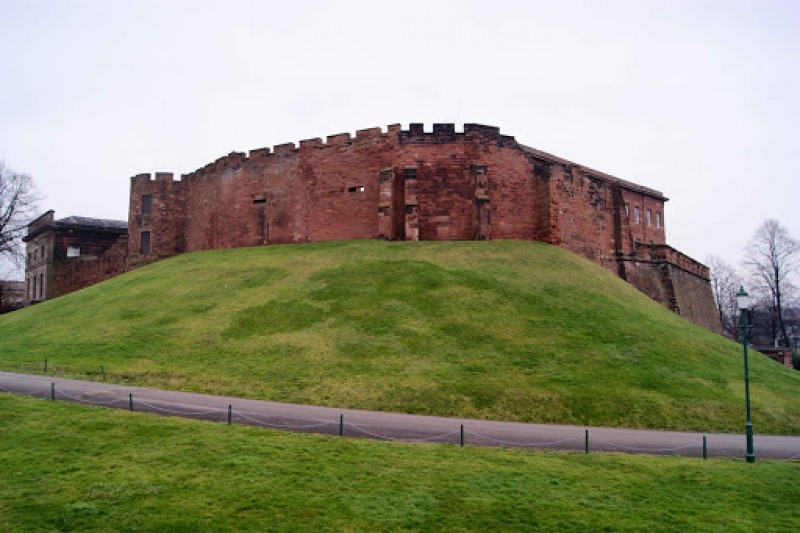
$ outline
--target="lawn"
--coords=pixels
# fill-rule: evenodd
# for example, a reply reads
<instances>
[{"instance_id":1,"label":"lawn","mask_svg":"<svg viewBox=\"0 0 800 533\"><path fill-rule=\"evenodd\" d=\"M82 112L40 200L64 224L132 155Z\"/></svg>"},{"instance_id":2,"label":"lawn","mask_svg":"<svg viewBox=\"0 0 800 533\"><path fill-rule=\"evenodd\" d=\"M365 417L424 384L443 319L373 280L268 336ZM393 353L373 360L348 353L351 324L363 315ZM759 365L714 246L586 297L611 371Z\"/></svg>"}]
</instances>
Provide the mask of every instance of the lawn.
<instances>
[{"instance_id":1,"label":"lawn","mask_svg":"<svg viewBox=\"0 0 800 533\"><path fill-rule=\"evenodd\" d=\"M181 390L342 407L515 421L712 431L741 431L744 407L741 347L679 318L597 265L559 248L535 242L403 242L353 241L196 252L161 261L73 294L0 317L0 369L42 372L45 357L50 374L100 380L101 365L109 381ZM756 354L750 359L753 415L763 433L800 434L800 374Z\"/></svg>"},{"instance_id":2,"label":"lawn","mask_svg":"<svg viewBox=\"0 0 800 533\"><path fill-rule=\"evenodd\" d=\"M606 454L550 453L440 445L415 445L355 440L169 418L0 394L0 531L177 531L418 530L422 531L615 530L732 531L773 530L797 531L800 526L800 495L795 484L800 477L800 463L760 460L752 465L739 460L710 460Z\"/></svg>"}]
</instances>

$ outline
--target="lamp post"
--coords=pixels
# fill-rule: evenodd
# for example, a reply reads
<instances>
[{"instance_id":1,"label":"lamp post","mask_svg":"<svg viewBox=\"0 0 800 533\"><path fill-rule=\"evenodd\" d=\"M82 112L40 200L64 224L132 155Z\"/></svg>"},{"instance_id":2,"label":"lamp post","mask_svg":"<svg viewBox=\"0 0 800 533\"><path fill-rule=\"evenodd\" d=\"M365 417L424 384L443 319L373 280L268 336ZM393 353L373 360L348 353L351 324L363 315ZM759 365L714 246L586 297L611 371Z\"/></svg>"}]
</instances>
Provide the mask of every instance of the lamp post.
<instances>
[{"instance_id":1,"label":"lamp post","mask_svg":"<svg viewBox=\"0 0 800 533\"><path fill-rule=\"evenodd\" d=\"M745 388L746 410L746 433L747 445L746 460L749 464L755 462L755 456L753 446L753 429L750 417L749 375L748 358L748 350L747 311L750 305L750 297L741 285L740 290L736 296L737 304L741 314L742 341L744 352L744 368Z\"/></svg>"}]
</instances>

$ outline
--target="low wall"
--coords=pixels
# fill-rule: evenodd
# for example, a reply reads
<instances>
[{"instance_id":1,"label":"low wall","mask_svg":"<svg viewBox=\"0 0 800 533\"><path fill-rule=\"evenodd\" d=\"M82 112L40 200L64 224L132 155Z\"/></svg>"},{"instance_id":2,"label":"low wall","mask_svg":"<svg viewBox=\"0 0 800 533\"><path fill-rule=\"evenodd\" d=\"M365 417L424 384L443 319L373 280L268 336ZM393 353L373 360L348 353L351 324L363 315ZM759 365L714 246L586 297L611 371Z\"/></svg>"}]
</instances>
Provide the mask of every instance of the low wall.
<instances>
[{"instance_id":1,"label":"low wall","mask_svg":"<svg viewBox=\"0 0 800 533\"><path fill-rule=\"evenodd\" d=\"M668 246L636 243L636 254L621 259L625 279L643 293L688 320L715 333L722 334L722 329L708 277L708 268L695 260Z\"/></svg>"}]
</instances>

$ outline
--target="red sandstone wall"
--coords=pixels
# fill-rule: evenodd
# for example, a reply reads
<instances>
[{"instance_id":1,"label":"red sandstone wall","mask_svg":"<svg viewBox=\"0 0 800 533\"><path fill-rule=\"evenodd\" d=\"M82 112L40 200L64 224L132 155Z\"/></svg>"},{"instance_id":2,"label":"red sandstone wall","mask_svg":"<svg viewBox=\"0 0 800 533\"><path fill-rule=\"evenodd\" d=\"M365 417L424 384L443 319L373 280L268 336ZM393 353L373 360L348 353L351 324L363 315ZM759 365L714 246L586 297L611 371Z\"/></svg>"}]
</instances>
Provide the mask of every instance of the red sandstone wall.
<instances>
[{"instance_id":1,"label":"red sandstone wall","mask_svg":"<svg viewBox=\"0 0 800 533\"><path fill-rule=\"evenodd\" d=\"M706 329L722 334L722 329L710 285L707 279L677 267L670 265L669 269L679 313L682 317Z\"/></svg>"},{"instance_id":2,"label":"red sandstone wall","mask_svg":"<svg viewBox=\"0 0 800 533\"><path fill-rule=\"evenodd\" d=\"M129 264L133 267L161 258L172 256L186 251L186 202L183 182L175 181L171 173L157 173L154 180L149 174L142 174L131 178L131 186L128 233L129 237ZM144 230L151 233L151 253L147 256L141 256L141 234ZM146 194L151 196L151 213L147 215L142 213L142 197Z\"/></svg>"},{"instance_id":3,"label":"red sandstone wall","mask_svg":"<svg viewBox=\"0 0 800 533\"><path fill-rule=\"evenodd\" d=\"M634 240L664 242L664 228L655 228L655 213L663 213L663 197L625 189L614 203L620 181L556 158L542 159L493 127L467 124L461 134L450 124L435 124L430 134L419 124L412 124L407 131L391 125L384 134L379 128L358 131L354 137L345 134L281 145L268 149L253 150L249 156L235 152L175 181L171 174L143 175L132 178L130 214L130 260L133 265L191 250L359 238L377 238L437 240L504 239L533 239L558 244L613 271L617 270L616 253L632 254ZM641 224L632 224L624 215L620 202L641 208ZM141 231L151 231L151 254L147 257L139 257ZM152 194L152 215L142 216L141 195ZM651 228L646 225L646 209L652 211Z\"/></svg>"},{"instance_id":4,"label":"red sandstone wall","mask_svg":"<svg viewBox=\"0 0 800 533\"><path fill-rule=\"evenodd\" d=\"M614 213L613 188L603 181L579 169L558 165L555 169L555 179L551 179L551 198L554 238L563 247L591 260L612 271L616 269L614 230Z\"/></svg>"},{"instance_id":5,"label":"red sandstone wall","mask_svg":"<svg viewBox=\"0 0 800 533\"><path fill-rule=\"evenodd\" d=\"M56 233L53 263L54 269L54 291L48 293L48 298L60 296L100 282L120 274L126 270L126 263L128 248L128 240L126 235L82 230L66 230ZM67 246L80 246L80 257L66 258Z\"/></svg>"},{"instance_id":6,"label":"red sandstone wall","mask_svg":"<svg viewBox=\"0 0 800 533\"><path fill-rule=\"evenodd\" d=\"M345 134L281 145L243 153L233 153L175 181L170 173L132 177L129 228L131 266L187 251L270 244L369 238L417 240L526 239L555 243L627 278L649 296L674 309L680 299L689 314L703 321L704 293L696 303L688 296L696 284L680 281L685 290L669 286L674 276L660 273L658 265L671 263L699 276L708 275L703 266L665 246L664 201L662 194L523 146L493 127L469 124L458 134L452 124L436 124L428 134L421 124L412 124L407 131L393 125L384 133L378 128L357 131L355 137ZM152 250L148 256L139 255L141 231L151 231ZM152 215L146 216L141 213L142 194L152 194ZM634 208L640 209L639 223L634 220ZM645 250L637 242L656 243Z\"/></svg>"},{"instance_id":7,"label":"red sandstone wall","mask_svg":"<svg viewBox=\"0 0 800 533\"><path fill-rule=\"evenodd\" d=\"M510 138L499 134L496 128L475 126L457 135L451 125L436 125L433 133L425 133L419 124L407 131L401 132L399 126L391 126L385 134L378 129L358 131L354 139L348 134L330 136L325 143L318 139L253 151L248 158L236 152L174 182L162 173L153 181L146 175L133 178L130 210L131 262L136 265L147 259L138 257L140 231L152 231L152 259L181 253L178 236L185 235L185 251L265 244L363 238L415 238L407 234L406 227L424 240L468 240L476 238L533 239L540 231L533 183L533 165ZM141 215L141 195L153 195L153 214L148 218ZM381 171L392 170L386 175L392 184L381 189ZM404 178L410 168L416 173L416 184ZM409 216L416 217L415 223L404 220Z\"/></svg>"},{"instance_id":8,"label":"red sandstone wall","mask_svg":"<svg viewBox=\"0 0 800 533\"><path fill-rule=\"evenodd\" d=\"M639 192L623 189L623 201L629 206L628 215L628 221L633 240L639 242L652 242L658 244L664 244L666 241L665 237L664 218L664 201ZM635 220L635 210L638 206L640 214L639 224ZM657 215L661 215L661 228L657 224ZM648 225L647 217L648 209L651 214L651 220Z\"/></svg>"}]
</instances>

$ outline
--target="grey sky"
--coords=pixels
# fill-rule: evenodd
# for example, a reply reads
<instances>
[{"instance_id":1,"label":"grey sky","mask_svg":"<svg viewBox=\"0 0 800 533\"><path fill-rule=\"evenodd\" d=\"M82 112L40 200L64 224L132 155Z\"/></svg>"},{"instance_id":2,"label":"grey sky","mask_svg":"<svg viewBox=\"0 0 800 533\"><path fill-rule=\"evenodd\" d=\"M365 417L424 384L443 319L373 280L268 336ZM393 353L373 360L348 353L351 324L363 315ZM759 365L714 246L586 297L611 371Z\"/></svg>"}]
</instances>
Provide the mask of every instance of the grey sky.
<instances>
[{"instance_id":1,"label":"grey sky","mask_svg":"<svg viewBox=\"0 0 800 533\"><path fill-rule=\"evenodd\" d=\"M190 172L225 154L392 123L435 122L475 122L493 125L529 145L664 192L671 199L665 211L669 244L702 261L713 253L738 266L746 241L766 217L776 218L800 239L800 160L797 156L800 72L800 1L482 1L301 1L293 2L197 1L137 1L57 2L0 0L0 155L10 167L32 174L45 198L40 207L55 209L57 217L76 215L127 219L129 176L152 171Z\"/></svg>"}]
</instances>

